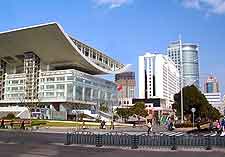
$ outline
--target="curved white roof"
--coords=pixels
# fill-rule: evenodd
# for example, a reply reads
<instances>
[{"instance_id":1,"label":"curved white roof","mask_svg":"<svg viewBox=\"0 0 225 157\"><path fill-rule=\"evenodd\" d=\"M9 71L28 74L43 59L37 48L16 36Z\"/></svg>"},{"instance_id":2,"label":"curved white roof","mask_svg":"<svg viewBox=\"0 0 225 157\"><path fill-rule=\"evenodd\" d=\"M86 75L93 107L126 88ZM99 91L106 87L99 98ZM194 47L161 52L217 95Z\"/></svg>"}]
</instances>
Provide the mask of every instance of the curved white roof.
<instances>
[{"instance_id":1,"label":"curved white roof","mask_svg":"<svg viewBox=\"0 0 225 157\"><path fill-rule=\"evenodd\" d=\"M70 37L63 29L59 24L54 22L50 23L17 29L4 32L0 32L0 58L4 60L10 64L23 65L23 56L24 52L34 52L40 59L44 64L48 64L54 67L64 67L77 69L86 72L90 74L96 74L119 73L125 71L129 65L124 65L107 56L101 52L81 42ZM87 54L84 50L88 50L90 52ZM78 47L78 43L82 48ZM93 57L93 53L95 54Z\"/></svg>"}]
</instances>

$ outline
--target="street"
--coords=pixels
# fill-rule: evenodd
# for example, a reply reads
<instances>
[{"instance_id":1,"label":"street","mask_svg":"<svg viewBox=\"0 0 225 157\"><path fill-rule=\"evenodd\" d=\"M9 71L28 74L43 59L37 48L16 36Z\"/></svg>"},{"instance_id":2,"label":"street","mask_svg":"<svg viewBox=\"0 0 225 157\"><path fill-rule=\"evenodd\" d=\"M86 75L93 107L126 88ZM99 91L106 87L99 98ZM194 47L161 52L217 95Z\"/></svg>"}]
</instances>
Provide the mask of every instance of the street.
<instances>
[{"instance_id":1,"label":"street","mask_svg":"<svg viewBox=\"0 0 225 157\"><path fill-rule=\"evenodd\" d=\"M211 156L220 157L224 157L225 153L223 152L209 151L210 152L204 151L205 152L196 151L190 152L192 151L168 151L168 152L164 150L160 151L142 150L121 149L109 148L84 147L73 146L53 145L45 145L37 144L33 145L13 144L0 144L0 156L3 157L75 157L73 156L80 157L116 157L114 156L121 157L119 156L126 157L143 157L147 156L162 157L181 157L179 156L186 157L213 157Z\"/></svg>"}]
</instances>

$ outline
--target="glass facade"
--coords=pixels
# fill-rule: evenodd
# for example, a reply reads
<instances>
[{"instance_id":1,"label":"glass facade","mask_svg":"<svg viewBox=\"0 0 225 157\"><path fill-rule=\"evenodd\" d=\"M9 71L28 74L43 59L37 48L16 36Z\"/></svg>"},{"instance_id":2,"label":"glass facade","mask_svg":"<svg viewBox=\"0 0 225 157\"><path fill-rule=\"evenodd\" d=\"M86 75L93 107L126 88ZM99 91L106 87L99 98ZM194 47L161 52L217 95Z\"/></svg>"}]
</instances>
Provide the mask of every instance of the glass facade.
<instances>
[{"instance_id":1,"label":"glass facade","mask_svg":"<svg viewBox=\"0 0 225 157\"><path fill-rule=\"evenodd\" d=\"M183 74L183 86L185 86L195 84L198 88L199 86L199 70L198 51L198 46L195 44L184 43L180 43L180 41L178 41L170 44L167 50L168 56L173 60L176 65L176 67L179 71L181 77ZM180 77L180 81L181 83L181 79ZM181 55L182 52L182 57Z\"/></svg>"},{"instance_id":2,"label":"glass facade","mask_svg":"<svg viewBox=\"0 0 225 157\"><path fill-rule=\"evenodd\" d=\"M70 70L42 71L40 74L39 91L39 101L42 102L54 102L58 102L67 103L65 102L77 103L86 105L86 109L91 108L91 107L87 105L92 105L96 104L98 109L101 104L107 105L110 112L113 104L117 104L117 88L116 84L110 81L97 77L72 69ZM5 94L6 96L5 101L16 101L20 102L24 98L25 92L24 87L23 89L24 83L24 74L9 74L6 78L6 88Z\"/></svg>"},{"instance_id":3,"label":"glass facade","mask_svg":"<svg viewBox=\"0 0 225 157\"><path fill-rule=\"evenodd\" d=\"M206 93L213 93L213 83L207 83L206 86Z\"/></svg>"},{"instance_id":4,"label":"glass facade","mask_svg":"<svg viewBox=\"0 0 225 157\"><path fill-rule=\"evenodd\" d=\"M198 55L198 49L197 45L185 44L182 47L183 69L184 86L185 85L189 85L196 84L194 85L199 86L199 72Z\"/></svg>"}]
</instances>

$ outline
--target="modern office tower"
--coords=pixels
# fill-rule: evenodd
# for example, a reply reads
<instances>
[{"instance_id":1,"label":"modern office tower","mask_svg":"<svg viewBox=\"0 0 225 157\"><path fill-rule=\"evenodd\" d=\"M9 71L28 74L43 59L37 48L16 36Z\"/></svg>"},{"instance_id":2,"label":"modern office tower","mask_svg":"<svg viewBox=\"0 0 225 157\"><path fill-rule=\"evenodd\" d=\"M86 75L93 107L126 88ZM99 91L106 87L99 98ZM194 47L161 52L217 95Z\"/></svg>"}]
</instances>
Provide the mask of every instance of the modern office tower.
<instances>
[{"instance_id":1,"label":"modern office tower","mask_svg":"<svg viewBox=\"0 0 225 157\"><path fill-rule=\"evenodd\" d=\"M111 116L112 106L117 103L117 86L114 82L103 79L94 75L109 74L126 71L127 66L118 62L99 51L73 38L66 33L58 23L48 23L48 24L38 25L4 32L0 33L0 106L7 106L11 105L28 106L32 109L32 113L36 115L51 119L72 119L78 114L82 112L94 118L101 116L106 118ZM102 104L106 110L101 110Z\"/></svg>"},{"instance_id":2,"label":"modern office tower","mask_svg":"<svg viewBox=\"0 0 225 157\"><path fill-rule=\"evenodd\" d=\"M221 94L219 90L219 84L216 78L211 75L210 75L207 80L206 80L204 84L205 92L204 94L209 103L214 107L218 109L221 113L222 114L224 114L224 105L221 99Z\"/></svg>"},{"instance_id":3,"label":"modern office tower","mask_svg":"<svg viewBox=\"0 0 225 157\"><path fill-rule=\"evenodd\" d=\"M219 91L219 84L216 78L211 75L211 77L210 75L206 81L205 80L204 87L204 92L207 93L218 93Z\"/></svg>"},{"instance_id":4,"label":"modern office tower","mask_svg":"<svg viewBox=\"0 0 225 157\"><path fill-rule=\"evenodd\" d=\"M146 99L144 100L151 99L159 99L157 100L161 101L155 104L153 104L153 107L158 107L167 108L172 106L170 106L174 101L174 94L176 94L179 90L179 73L174 63L168 56L161 54L155 54L147 53L143 56L139 56L139 74L138 78L139 78L138 82L139 88L139 99ZM161 104L163 100L165 102L163 107ZM150 101L147 102L150 103Z\"/></svg>"},{"instance_id":5,"label":"modern office tower","mask_svg":"<svg viewBox=\"0 0 225 157\"><path fill-rule=\"evenodd\" d=\"M122 107L128 107L132 105L132 98L134 98L135 94L135 88L136 84L135 79L135 73L133 72L123 72L125 73L120 73L115 75L115 81L118 86L121 86L121 90L120 88L118 95L119 103Z\"/></svg>"},{"instance_id":6,"label":"modern office tower","mask_svg":"<svg viewBox=\"0 0 225 157\"><path fill-rule=\"evenodd\" d=\"M198 87L199 87L199 62L198 58L199 46L195 44L189 43L183 43L180 39L179 41L173 42L168 46L167 51L168 56L173 60L176 66L179 71L180 77L180 81L181 87L194 84L195 85Z\"/></svg>"}]
</instances>

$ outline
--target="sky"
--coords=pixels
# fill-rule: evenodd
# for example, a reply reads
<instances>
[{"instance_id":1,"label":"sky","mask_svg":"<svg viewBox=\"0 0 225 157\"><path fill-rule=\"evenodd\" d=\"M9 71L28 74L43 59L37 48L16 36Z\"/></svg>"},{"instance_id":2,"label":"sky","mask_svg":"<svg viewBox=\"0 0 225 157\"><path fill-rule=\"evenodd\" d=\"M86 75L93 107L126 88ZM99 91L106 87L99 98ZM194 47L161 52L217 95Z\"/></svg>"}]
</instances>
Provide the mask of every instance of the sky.
<instances>
[{"instance_id":1,"label":"sky","mask_svg":"<svg viewBox=\"0 0 225 157\"><path fill-rule=\"evenodd\" d=\"M0 0L0 32L16 28L55 21L62 25L66 32L75 38L82 41L116 59L125 64L132 64L131 70L135 71L137 76L137 70L138 56L148 52L166 53L167 46L170 42L178 39L180 33L184 42L190 42L200 44L199 60L200 58L200 76L201 80L206 79L209 74L215 75L219 81L222 93L225 93L225 4L225 0L37 0Z\"/></svg>"}]
</instances>

